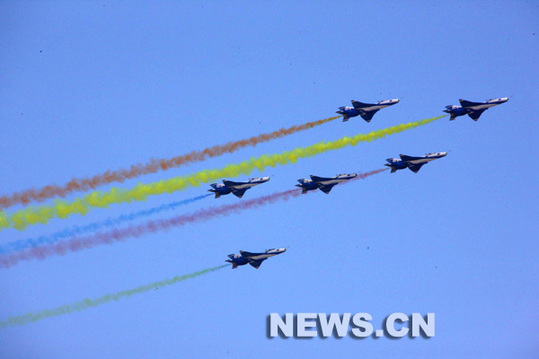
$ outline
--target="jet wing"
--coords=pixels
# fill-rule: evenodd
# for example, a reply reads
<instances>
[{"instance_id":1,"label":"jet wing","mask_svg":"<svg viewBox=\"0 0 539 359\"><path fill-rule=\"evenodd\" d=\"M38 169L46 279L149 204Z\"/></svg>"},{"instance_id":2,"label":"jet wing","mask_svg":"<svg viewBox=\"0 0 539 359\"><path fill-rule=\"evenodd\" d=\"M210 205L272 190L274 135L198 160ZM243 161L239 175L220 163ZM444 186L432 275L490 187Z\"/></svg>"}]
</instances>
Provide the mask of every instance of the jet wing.
<instances>
[{"instance_id":1,"label":"jet wing","mask_svg":"<svg viewBox=\"0 0 539 359\"><path fill-rule=\"evenodd\" d=\"M468 113L469 117L476 121L478 120L480 116L486 109L482 109L484 110L471 111L473 112Z\"/></svg>"},{"instance_id":2,"label":"jet wing","mask_svg":"<svg viewBox=\"0 0 539 359\"><path fill-rule=\"evenodd\" d=\"M458 100L463 108L467 107L471 107L481 105L483 105L483 103L473 102L461 99Z\"/></svg>"},{"instance_id":3,"label":"jet wing","mask_svg":"<svg viewBox=\"0 0 539 359\"><path fill-rule=\"evenodd\" d=\"M245 182L236 182L227 180L223 180L223 182L227 187L231 188L235 186L245 184Z\"/></svg>"},{"instance_id":4,"label":"jet wing","mask_svg":"<svg viewBox=\"0 0 539 359\"><path fill-rule=\"evenodd\" d=\"M311 175L310 176L313 182L317 183L330 180L335 179L333 178L327 178Z\"/></svg>"},{"instance_id":5,"label":"jet wing","mask_svg":"<svg viewBox=\"0 0 539 359\"><path fill-rule=\"evenodd\" d=\"M401 154L399 155L401 159L401 160L405 162L407 161L411 161L419 158L411 156L409 156Z\"/></svg>"},{"instance_id":6,"label":"jet wing","mask_svg":"<svg viewBox=\"0 0 539 359\"><path fill-rule=\"evenodd\" d=\"M362 108L375 106L375 104L373 104L363 103L358 101L352 100L351 102L353 106L356 110L361 110Z\"/></svg>"},{"instance_id":7,"label":"jet wing","mask_svg":"<svg viewBox=\"0 0 539 359\"><path fill-rule=\"evenodd\" d=\"M256 260L249 260L249 264L253 267L257 269L258 269L264 260L266 260L266 258L262 259Z\"/></svg>"},{"instance_id":8,"label":"jet wing","mask_svg":"<svg viewBox=\"0 0 539 359\"><path fill-rule=\"evenodd\" d=\"M419 164L409 165L408 168L415 173L417 173L424 164L425 164L427 163L423 163Z\"/></svg>"},{"instance_id":9,"label":"jet wing","mask_svg":"<svg viewBox=\"0 0 539 359\"><path fill-rule=\"evenodd\" d=\"M242 255L244 258L248 258L253 256L260 255L260 253L255 253L243 251L240 250L241 257Z\"/></svg>"},{"instance_id":10,"label":"jet wing","mask_svg":"<svg viewBox=\"0 0 539 359\"><path fill-rule=\"evenodd\" d=\"M359 115L365 120L365 121L369 123L372 119L375 113L379 111L380 110L371 110L373 111L365 112L362 114Z\"/></svg>"},{"instance_id":11,"label":"jet wing","mask_svg":"<svg viewBox=\"0 0 539 359\"><path fill-rule=\"evenodd\" d=\"M335 182L335 184L323 185L319 186L319 189L324 192L324 193L329 194L329 193L331 190L336 184Z\"/></svg>"},{"instance_id":12,"label":"jet wing","mask_svg":"<svg viewBox=\"0 0 539 359\"><path fill-rule=\"evenodd\" d=\"M249 188L243 188L245 189L235 190L237 189L232 189L232 193L239 198L242 198L244 194Z\"/></svg>"}]
</instances>

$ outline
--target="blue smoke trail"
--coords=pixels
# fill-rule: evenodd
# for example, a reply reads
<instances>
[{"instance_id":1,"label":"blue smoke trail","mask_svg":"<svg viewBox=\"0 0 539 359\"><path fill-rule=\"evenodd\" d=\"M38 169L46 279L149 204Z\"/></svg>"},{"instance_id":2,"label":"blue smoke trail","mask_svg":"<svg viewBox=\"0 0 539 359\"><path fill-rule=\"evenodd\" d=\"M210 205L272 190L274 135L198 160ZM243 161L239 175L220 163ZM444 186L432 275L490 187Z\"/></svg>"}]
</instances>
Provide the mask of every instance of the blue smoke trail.
<instances>
[{"instance_id":1,"label":"blue smoke trail","mask_svg":"<svg viewBox=\"0 0 539 359\"><path fill-rule=\"evenodd\" d=\"M49 235L42 235L36 238L29 238L16 241L0 246L0 254L7 254L20 251L26 249L40 246L48 244L53 244L65 238L69 238L89 232L93 232L106 227L111 227L119 225L125 222L132 221L141 217L145 217L165 211L172 210L178 207L212 196L212 193L199 196L180 201L170 203L146 210L142 210L134 213L120 216L114 219L109 218L101 222L92 223L84 226L74 226Z\"/></svg>"}]
</instances>

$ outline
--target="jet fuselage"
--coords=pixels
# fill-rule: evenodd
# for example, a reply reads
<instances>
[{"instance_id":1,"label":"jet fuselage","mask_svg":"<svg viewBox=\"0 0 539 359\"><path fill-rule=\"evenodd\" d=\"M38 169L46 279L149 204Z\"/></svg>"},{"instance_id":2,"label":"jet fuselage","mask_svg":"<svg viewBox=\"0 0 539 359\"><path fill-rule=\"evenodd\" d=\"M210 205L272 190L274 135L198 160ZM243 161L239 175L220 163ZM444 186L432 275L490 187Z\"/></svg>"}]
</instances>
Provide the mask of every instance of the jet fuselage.
<instances>
[{"instance_id":1,"label":"jet fuselage","mask_svg":"<svg viewBox=\"0 0 539 359\"><path fill-rule=\"evenodd\" d=\"M355 172L351 174L340 174L335 177L329 178L320 177L312 175L310 176L313 182L317 183L321 185L328 185L337 184L341 182L349 180L358 176Z\"/></svg>"}]
</instances>

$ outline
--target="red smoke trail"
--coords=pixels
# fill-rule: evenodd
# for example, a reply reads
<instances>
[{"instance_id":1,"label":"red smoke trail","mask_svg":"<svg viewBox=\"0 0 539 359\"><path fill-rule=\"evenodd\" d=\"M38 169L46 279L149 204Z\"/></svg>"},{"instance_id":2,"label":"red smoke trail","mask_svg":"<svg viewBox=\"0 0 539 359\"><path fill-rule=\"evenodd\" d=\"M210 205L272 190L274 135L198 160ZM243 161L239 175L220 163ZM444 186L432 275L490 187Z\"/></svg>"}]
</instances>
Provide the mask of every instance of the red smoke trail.
<instances>
[{"instance_id":1,"label":"red smoke trail","mask_svg":"<svg viewBox=\"0 0 539 359\"><path fill-rule=\"evenodd\" d=\"M250 200L222 206L199 210L191 214L187 214L167 219L149 221L143 224L120 229L115 229L107 232L99 233L89 236L77 238L51 245L42 246L19 252L7 255L0 256L0 268L8 268L14 266L20 261L26 261L34 259L43 259L55 255L64 255L69 252L76 252L80 250L92 248L104 244L111 244L132 237L138 237L147 234L170 229L170 228L183 226L190 223L205 221L216 217L225 216L248 209L256 208L279 201L286 201L291 198L297 197L301 195L301 189L294 189L283 192L280 192ZM357 178L363 179L388 169L377 170L358 174Z\"/></svg>"},{"instance_id":2,"label":"red smoke trail","mask_svg":"<svg viewBox=\"0 0 539 359\"><path fill-rule=\"evenodd\" d=\"M369 172L363 173L358 173L357 177L353 178L352 180L360 179L364 179L370 176L380 173L389 169L390 168L385 168L381 169L375 170Z\"/></svg>"},{"instance_id":3,"label":"red smoke trail","mask_svg":"<svg viewBox=\"0 0 539 359\"><path fill-rule=\"evenodd\" d=\"M153 159L148 163L131 165L130 169L109 170L104 173L88 178L74 178L64 185L59 185L53 184L37 189L31 189L5 196L0 196L0 209L7 208L19 204L27 205L32 202L42 202L46 200L57 196L64 197L73 192L86 191L108 184L116 182L124 182L125 180L135 178L143 175L155 173L191 163L203 161L209 158L217 157L226 153L232 153L242 148L249 146L256 146L257 144L265 142L318 126L336 119L342 116L337 116L290 127L263 134L246 139L230 142L226 144L213 146L200 151L193 151L187 154L167 159Z\"/></svg>"}]
</instances>

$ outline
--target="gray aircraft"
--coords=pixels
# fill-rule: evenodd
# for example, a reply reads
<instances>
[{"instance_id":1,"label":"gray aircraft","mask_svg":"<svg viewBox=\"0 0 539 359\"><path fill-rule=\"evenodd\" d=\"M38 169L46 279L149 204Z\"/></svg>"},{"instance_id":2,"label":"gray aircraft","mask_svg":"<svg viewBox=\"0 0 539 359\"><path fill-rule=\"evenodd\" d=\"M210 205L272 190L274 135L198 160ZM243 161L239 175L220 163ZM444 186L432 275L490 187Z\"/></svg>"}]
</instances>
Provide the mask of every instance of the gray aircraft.
<instances>
[{"instance_id":1,"label":"gray aircraft","mask_svg":"<svg viewBox=\"0 0 539 359\"><path fill-rule=\"evenodd\" d=\"M278 248L276 249L269 249L264 252L260 253L255 253L243 251L240 250L240 255L234 254L227 255L230 259L226 260L226 262L232 263L232 270L240 266L248 264L257 269L259 268L263 261L269 258L285 252L287 250L284 248Z\"/></svg>"},{"instance_id":2,"label":"gray aircraft","mask_svg":"<svg viewBox=\"0 0 539 359\"><path fill-rule=\"evenodd\" d=\"M366 122L370 122L376 112L382 109L395 104L399 102L399 99L391 99L389 100L383 100L378 102L374 104L368 103L364 103L357 101L351 100L353 107L341 106L336 113L343 115L343 122L348 121L351 117L361 116Z\"/></svg>"},{"instance_id":3,"label":"gray aircraft","mask_svg":"<svg viewBox=\"0 0 539 359\"><path fill-rule=\"evenodd\" d=\"M301 184L296 184L295 186L302 188L302 194L306 193L310 190L314 190L319 189L324 193L328 194L334 186L341 182L349 180L358 176L355 172L351 174L340 174L335 177L329 178L320 177L311 175L311 180L307 179L300 179L297 181Z\"/></svg>"},{"instance_id":4,"label":"gray aircraft","mask_svg":"<svg viewBox=\"0 0 539 359\"><path fill-rule=\"evenodd\" d=\"M445 112L450 114L450 120L454 120L456 117L461 116L468 114L474 121L477 121L483 112L489 108L509 101L507 97L503 98L491 99L484 102L473 102L461 99L459 100L461 107L453 105L446 106Z\"/></svg>"},{"instance_id":5,"label":"gray aircraft","mask_svg":"<svg viewBox=\"0 0 539 359\"><path fill-rule=\"evenodd\" d=\"M226 195L232 193L237 197L241 198L247 190L256 185L269 181L270 177L261 177L257 178L252 178L245 182L236 182L227 180L223 180L223 184L214 183L209 185L213 188L207 191L215 193L215 198L218 198L222 195Z\"/></svg>"},{"instance_id":6,"label":"gray aircraft","mask_svg":"<svg viewBox=\"0 0 539 359\"><path fill-rule=\"evenodd\" d=\"M385 160L388 162L385 166L391 167L391 174L398 170L407 168L416 173L420 170L423 165L429 162L443 157L447 155L447 152L437 152L435 153L430 153L423 156L419 156L417 157L400 154L400 159L392 158Z\"/></svg>"}]
</instances>

